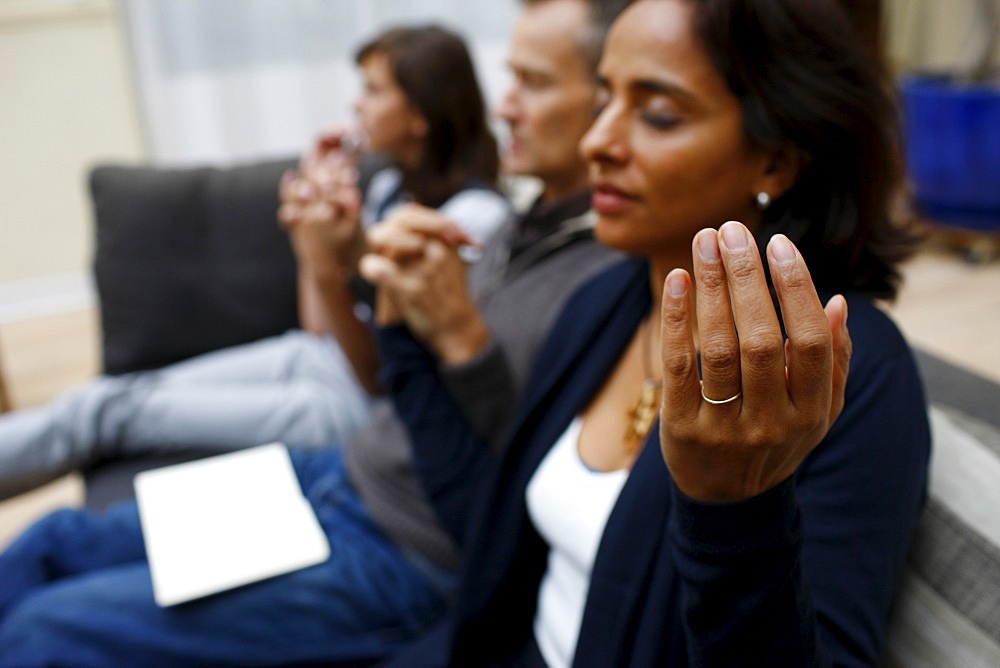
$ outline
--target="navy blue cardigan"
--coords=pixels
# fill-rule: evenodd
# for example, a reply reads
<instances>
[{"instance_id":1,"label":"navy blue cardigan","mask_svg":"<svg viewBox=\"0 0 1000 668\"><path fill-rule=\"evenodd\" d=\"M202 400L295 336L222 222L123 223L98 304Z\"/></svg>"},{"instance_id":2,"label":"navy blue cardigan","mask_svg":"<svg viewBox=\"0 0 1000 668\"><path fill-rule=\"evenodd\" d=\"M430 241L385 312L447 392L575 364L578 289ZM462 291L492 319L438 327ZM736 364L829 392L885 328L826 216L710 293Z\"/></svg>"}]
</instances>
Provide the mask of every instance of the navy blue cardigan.
<instances>
[{"instance_id":1,"label":"navy blue cardigan","mask_svg":"<svg viewBox=\"0 0 1000 668\"><path fill-rule=\"evenodd\" d=\"M654 428L634 466L609 519L595 561L574 662L578 666L876 665L880 653L889 607L906 550L924 498L930 445L925 399L912 354L893 323L866 298L848 294L853 350L845 409L829 433L790 480L758 497L734 504L702 504L687 498L672 484ZM570 300L543 347L503 456L495 456L473 433L438 378L434 359L401 327L387 328L379 334L385 360L384 379L411 434L415 463L428 496L442 520L467 552L467 563L455 609L448 625L411 650L406 660L428 665L498 665L514 662L530 640L539 584L546 566L547 548L527 517L524 490L551 445L600 388L650 307L649 270L645 262L627 259L594 278Z\"/></svg>"}]
</instances>

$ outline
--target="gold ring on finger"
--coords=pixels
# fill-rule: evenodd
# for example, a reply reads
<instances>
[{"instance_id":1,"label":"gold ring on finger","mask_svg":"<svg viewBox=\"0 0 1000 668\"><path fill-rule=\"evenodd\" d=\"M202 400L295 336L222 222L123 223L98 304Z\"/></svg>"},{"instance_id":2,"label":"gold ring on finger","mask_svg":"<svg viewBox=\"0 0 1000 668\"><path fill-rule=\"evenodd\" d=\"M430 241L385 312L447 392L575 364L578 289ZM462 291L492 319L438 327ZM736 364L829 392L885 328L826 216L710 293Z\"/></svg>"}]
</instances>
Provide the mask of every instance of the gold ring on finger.
<instances>
[{"instance_id":1,"label":"gold ring on finger","mask_svg":"<svg viewBox=\"0 0 1000 668\"><path fill-rule=\"evenodd\" d=\"M710 398L705 394L703 381L700 381L701 385L701 395L704 401L713 405L722 405L730 403L739 399L742 395L742 391L739 391L729 398L718 400Z\"/></svg>"}]
</instances>

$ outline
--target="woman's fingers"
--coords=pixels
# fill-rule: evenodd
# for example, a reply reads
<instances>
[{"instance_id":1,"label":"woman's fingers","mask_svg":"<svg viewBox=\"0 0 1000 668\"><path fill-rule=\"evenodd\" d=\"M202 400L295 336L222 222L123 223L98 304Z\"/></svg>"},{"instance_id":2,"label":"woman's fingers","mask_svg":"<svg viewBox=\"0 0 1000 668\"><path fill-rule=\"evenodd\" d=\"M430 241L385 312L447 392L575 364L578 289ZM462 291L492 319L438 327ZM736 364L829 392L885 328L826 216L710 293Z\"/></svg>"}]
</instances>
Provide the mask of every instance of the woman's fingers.
<instances>
[{"instance_id":1,"label":"woman's fingers","mask_svg":"<svg viewBox=\"0 0 1000 668\"><path fill-rule=\"evenodd\" d=\"M400 322L403 316L389 287L398 275L398 269L392 261L378 255L370 253L361 257L358 266L358 271L360 275L378 288L376 301L375 318L377 323L384 326Z\"/></svg>"},{"instance_id":2,"label":"woman's fingers","mask_svg":"<svg viewBox=\"0 0 1000 668\"><path fill-rule=\"evenodd\" d=\"M337 150L339 150L343 139L349 132L348 126L336 126L323 130L316 140L315 146L317 151L321 154Z\"/></svg>"},{"instance_id":3,"label":"woman's fingers","mask_svg":"<svg viewBox=\"0 0 1000 668\"><path fill-rule=\"evenodd\" d=\"M316 149L322 154L333 152L340 152L353 158L364 149L365 141L363 132L357 127L346 125L339 125L323 131L316 141Z\"/></svg>"},{"instance_id":4,"label":"woman's fingers","mask_svg":"<svg viewBox=\"0 0 1000 668\"><path fill-rule=\"evenodd\" d=\"M373 252L377 253L395 262L402 262L417 257L422 254L427 238L403 228L381 224L369 229L367 236L369 245Z\"/></svg>"},{"instance_id":5,"label":"woman's fingers","mask_svg":"<svg viewBox=\"0 0 1000 668\"><path fill-rule=\"evenodd\" d=\"M723 401L742 392L741 366L739 342L733 319L733 314L726 272L716 230L704 229L695 236L693 244L693 260L696 295L695 301L701 357L701 373L704 396L717 401ZM739 399L725 406L739 408Z\"/></svg>"},{"instance_id":6,"label":"woman's fingers","mask_svg":"<svg viewBox=\"0 0 1000 668\"><path fill-rule=\"evenodd\" d=\"M785 400L786 392L784 366L784 343L755 239L745 226L735 221L730 221L721 226L718 234L737 341L737 352L742 385L724 399L742 390L742 406L752 414L774 403L776 399ZM703 350L703 374L706 355Z\"/></svg>"},{"instance_id":7,"label":"woman's fingers","mask_svg":"<svg viewBox=\"0 0 1000 668\"><path fill-rule=\"evenodd\" d=\"M360 216L362 205L362 197L360 191L354 187L343 187L335 189L327 195L326 199L332 206L346 215L352 217L356 217Z\"/></svg>"},{"instance_id":8,"label":"woman's fingers","mask_svg":"<svg viewBox=\"0 0 1000 668\"><path fill-rule=\"evenodd\" d=\"M331 142L335 143L339 139L330 139L326 144L322 139L319 144L302 156L289 190L283 187L281 195L301 199L309 199L319 197L330 199L339 191L346 189L357 190L358 174L355 158L337 149Z\"/></svg>"},{"instance_id":9,"label":"woman's fingers","mask_svg":"<svg viewBox=\"0 0 1000 668\"><path fill-rule=\"evenodd\" d=\"M335 217L335 211L333 206L327 202L322 200L317 200L308 203L300 208L300 220L303 224L318 226L327 224Z\"/></svg>"},{"instance_id":10,"label":"woman's fingers","mask_svg":"<svg viewBox=\"0 0 1000 668\"><path fill-rule=\"evenodd\" d=\"M289 170L284 172L279 182L279 197L281 201L286 203L293 202L303 203L316 199L318 194L318 187L300 171Z\"/></svg>"},{"instance_id":11,"label":"woman's fingers","mask_svg":"<svg viewBox=\"0 0 1000 668\"><path fill-rule=\"evenodd\" d=\"M831 323L820 302L808 270L800 253L784 235L775 235L768 244L767 251L772 280L781 308L787 339L786 352L787 382L790 399L800 416L816 416L825 421L828 417L831 398L831 384L833 361Z\"/></svg>"},{"instance_id":12,"label":"woman's fingers","mask_svg":"<svg viewBox=\"0 0 1000 668\"><path fill-rule=\"evenodd\" d=\"M288 231L301 220L301 206L294 202L280 204L277 215L280 225Z\"/></svg>"},{"instance_id":13,"label":"woman's fingers","mask_svg":"<svg viewBox=\"0 0 1000 668\"><path fill-rule=\"evenodd\" d=\"M436 210L413 204L403 207L388 219L412 232L435 238L445 244L456 248L463 245L480 246L479 242L466 233L462 228Z\"/></svg>"},{"instance_id":14,"label":"woman's fingers","mask_svg":"<svg viewBox=\"0 0 1000 668\"><path fill-rule=\"evenodd\" d=\"M373 250L397 261L402 261L422 254L427 243L432 240L436 240L450 247L455 248L468 245L478 246L478 244L456 225L436 211L415 205L406 205L369 231L369 241Z\"/></svg>"},{"instance_id":15,"label":"woman's fingers","mask_svg":"<svg viewBox=\"0 0 1000 668\"><path fill-rule=\"evenodd\" d=\"M832 425L844 407L846 386L852 352L852 343L847 324L848 314L848 308L846 300L842 295L835 295L828 303L825 309L831 329L833 346L832 398L831 402L829 422Z\"/></svg>"},{"instance_id":16,"label":"woman's fingers","mask_svg":"<svg viewBox=\"0 0 1000 668\"><path fill-rule=\"evenodd\" d=\"M399 275L397 265L392 261L378 254L370 253L363 256L359 263L358 269L361 276L373 284L380 287L390 287Z\"/></svg>"},{"instance_id":17,"label":"woman's fingers","mask_svg":"<svg viewBox=\"0 0 1000 668\"><path fill-rule=\"evenodd\" d=\"M696 415L702 403L697 362L697 351L693 342L691 292L691 279L687 272L681 269L674 269L668 274L664 283L661 310L661 357L663 368L663 381L662 424L678 425Z\"/></svg>"},{"instance_id":18,"label":"woman's fingers","mask_svg":"<svg viewBox=\"0 0 1000 668\"><path fill-rule=\"evenodd\" d=\"M279 182L279 199L283 202L290 202L294 199L292 195L293 191L293 184L298 175L297 171L290 169L283 172Z\"/></svg>"},{"instance_id":19,"label":"woman's fingers","mask_svg":"<svg viewBox=\"0 0 1000 668\"><path fill-rule=\"evenodd\" d=\"M359 264L359 273L378 288L378 302L376 310L376 321L383 326L404 319L415 334L428 331L433 325L424 310L414 303L413 295L422 292L424 285L421 274L408 271L397 263L381 255L370 253L363 256Z\"/></svg>"}]
</instances>

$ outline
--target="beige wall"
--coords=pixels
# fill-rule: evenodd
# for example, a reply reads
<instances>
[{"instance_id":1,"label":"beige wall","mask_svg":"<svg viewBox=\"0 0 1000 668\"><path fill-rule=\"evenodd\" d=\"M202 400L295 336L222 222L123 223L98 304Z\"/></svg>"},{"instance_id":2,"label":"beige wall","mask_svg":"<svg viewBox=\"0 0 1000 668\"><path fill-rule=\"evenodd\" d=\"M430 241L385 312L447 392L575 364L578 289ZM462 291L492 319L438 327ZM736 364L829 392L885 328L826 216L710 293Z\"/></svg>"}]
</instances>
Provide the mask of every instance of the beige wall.
<instances>
[{"instance_id":1,"label":"beige wall","mask_svg":"<svg viewBox=\"0 0 1000 668\"><path fill-rule=\"evenodd\" d=\"M971 36L974 0L883 0L888 51L892 61L898 70L922 69L933 70L943 70L963 63ZM996 56L1000 61L1000 45L998 43Z\"/></svg>"},{"instance_id":2,"label":"beige wall","mask_svg":"<svg viewBox=\"0 0 1000 668\"><path fill-rule=\"evenodd\" d=\"M142 159L144 153L117 5L110 0L63 2L48 0L0 0L0 219L0 287L46 276L85 273L91 258L89 201L85 189L86 170L96 161L109 159L134 161Z\"/></svg>"}]
</instances>

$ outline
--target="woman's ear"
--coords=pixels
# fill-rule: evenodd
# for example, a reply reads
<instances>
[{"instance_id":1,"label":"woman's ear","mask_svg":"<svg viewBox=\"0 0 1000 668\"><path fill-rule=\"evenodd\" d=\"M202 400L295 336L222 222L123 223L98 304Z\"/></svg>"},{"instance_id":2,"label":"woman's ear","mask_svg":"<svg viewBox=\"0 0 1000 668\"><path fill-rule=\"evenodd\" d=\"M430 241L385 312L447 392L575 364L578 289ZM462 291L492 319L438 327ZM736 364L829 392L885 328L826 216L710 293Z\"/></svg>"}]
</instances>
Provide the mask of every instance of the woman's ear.
<instances>
[{"instance_id":1,"label":"woman's ear","mask_svg":"<svg viewBox=\"0 0 1000 668\"><path fill-rule=\"evenodd\" d=\"M766 159L765 168L758 181L754 196L758 193L767 193L771 201L777 198L793 187L806 163L807 159L801 152L790 147L783 147L770 151Z\"/></svg>"},{"instance_id":2,"label":"woman's ear","mask_svg":"<svg viewBox=\"0 0 1000 668\"><path fill-rule=\"evenodd\" d=\"M413 137L420 139L424 139L429 132L429 124L425 118L420 113L413 113L409 126L410 132Z\"/></svg>"}]
</instances>

